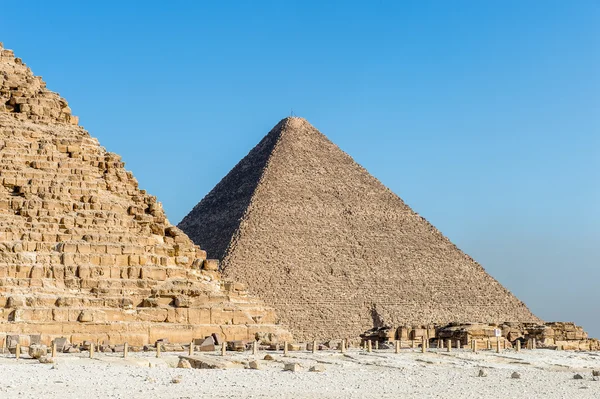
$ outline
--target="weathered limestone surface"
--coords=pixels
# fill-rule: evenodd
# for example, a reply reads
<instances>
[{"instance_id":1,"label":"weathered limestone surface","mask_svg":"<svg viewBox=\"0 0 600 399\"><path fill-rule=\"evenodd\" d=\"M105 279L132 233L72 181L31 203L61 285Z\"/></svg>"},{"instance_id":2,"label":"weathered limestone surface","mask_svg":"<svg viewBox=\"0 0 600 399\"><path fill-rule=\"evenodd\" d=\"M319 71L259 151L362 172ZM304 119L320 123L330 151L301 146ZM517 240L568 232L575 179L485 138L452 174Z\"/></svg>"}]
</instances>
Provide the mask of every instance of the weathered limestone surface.
<instances>
[{"instance_id":1,"label":"weathered limestone surface","mask_svg":"<svg viewBox=\"0 0 600 399\"><path fill-rule=\"evenodd\" d=\"M250 290L275 308L282 320L300 340L337 337L355 337L372 326L461 322L540 322L526 306L488 274L484 268L454 245L434 227L306 121L300 118L285 118L180 222L179 227L213 256L222 259L222 270L226 276L247 284Z\"/></svg>"},{"instance_id":2,"label":"weathered limestone surface","mask_svg":"<svg viewBox=\"0 0 600 399\"><path fill-rule=\"evenodd\" d=\"M289 334L277 326L274 311L249 295L242 284L223 281L214 261L207 260L205 252L176 227L170 224L156 198L141 190L131 172L126 171L119 156L108 152L78 124L64 99L46 89L43 81L34 75L13 53L0 45L0 333L17 334L41 334L43 343L48 344L53 337L65 336L76 342L100 340L139 346L166 337L172 342L184 342L216 332L224 334L225 339L249 339L259 334Z\"/></svg>"}]
</instances>

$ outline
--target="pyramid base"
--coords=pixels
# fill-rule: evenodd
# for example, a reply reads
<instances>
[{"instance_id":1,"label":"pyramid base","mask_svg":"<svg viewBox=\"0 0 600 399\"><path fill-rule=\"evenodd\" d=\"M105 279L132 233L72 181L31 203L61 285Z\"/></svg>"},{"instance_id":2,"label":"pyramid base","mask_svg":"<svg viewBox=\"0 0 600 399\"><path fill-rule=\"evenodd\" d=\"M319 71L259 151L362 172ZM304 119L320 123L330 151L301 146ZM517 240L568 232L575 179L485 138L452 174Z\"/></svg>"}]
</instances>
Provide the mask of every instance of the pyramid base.
<instances>
[{"instance_id":1,"label":"pyramid base","mask_svg":"<svg viewBox=\"0 0 600 399\"><path fill-rule=\"evenodd\" d=\"M109 344L122 344L126 342L132 346L153 345L157 340L166 338L169 342L178 343L188 343L197 338L203 338L214 333L220 334L225 341L265 339L285 341L283 340L291 340L291 335L280 326L267 324L262 325L217 325L213 324L195 325L141 322L135 323L112 323L42 322L38 323L0 323L0 341L6 342L6 337L1 335L19 335L23 345L27 346L29 335L41 335L41 344L50 345L55 338L66 337L71 343L81 343L85 341L97 342Z\"/></svg>"}]
</instances>

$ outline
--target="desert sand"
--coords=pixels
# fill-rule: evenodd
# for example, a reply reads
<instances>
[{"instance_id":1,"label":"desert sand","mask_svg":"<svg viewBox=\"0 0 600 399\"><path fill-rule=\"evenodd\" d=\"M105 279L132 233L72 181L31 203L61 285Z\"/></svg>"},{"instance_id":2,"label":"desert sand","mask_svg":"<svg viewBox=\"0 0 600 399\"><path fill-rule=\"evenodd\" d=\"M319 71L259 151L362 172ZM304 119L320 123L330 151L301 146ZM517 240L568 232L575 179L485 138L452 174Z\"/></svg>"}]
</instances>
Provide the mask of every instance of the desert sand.
<instances>
[{"instance_id":1,"label":"desert sand","mask_svg":"<svg viewBox=\"0 0 600 399\"><path fill-rule=\"evenodd\" d=\"M449 352L433 349L424 354L417 349L403 349L400 354L385 350L370 353L357 349L350 349L344 354L334 351L321 351L315 354L307 352L291 352L285 357L282 352L261 351L255 356L251 352L235 353L228 352L224 359L216 352L200 356L229 360L233 369L188 369L176 368L181 353L164 353L157 359L154 353L130 353L126 360L118 353L96 353L91 360L87 352L76 354L58 354L54 364L42 364L24 355L17 361L13 355L0 355L0 372L5 378L0 387L0 398L162 398L192 398L205 397L228 398L240 397L259 398L379 398L397 397L436 398L600 398L600 383L592 375L592 370L600 370L600 353L541 350L505 351L499 354L492 351L471 352L465 349ZM284 363L296 362L302 366L299 372L283 371ZM248 361L259 359L260 370L248 369ZM309 368L315 365L324 366L324 372L309 372ZM275 360L262 360L268 352ZM519 379L510 378L515 371L521 375ZM481 369L488 376L478 377ZM576 374L582 375L583 379L573 379Z\"/></svg>"}]
</instances>

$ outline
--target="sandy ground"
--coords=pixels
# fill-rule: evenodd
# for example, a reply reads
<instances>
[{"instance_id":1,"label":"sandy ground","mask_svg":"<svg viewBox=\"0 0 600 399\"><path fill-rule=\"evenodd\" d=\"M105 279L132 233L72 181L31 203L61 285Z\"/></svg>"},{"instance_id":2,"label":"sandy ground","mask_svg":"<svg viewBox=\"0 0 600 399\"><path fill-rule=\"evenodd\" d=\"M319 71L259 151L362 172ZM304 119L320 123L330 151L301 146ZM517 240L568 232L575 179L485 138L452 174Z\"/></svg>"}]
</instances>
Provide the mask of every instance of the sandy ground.
<instances>
[{"instance_id":1,"label":"sandy ground","mask_svg":"<svg viewBox=\"0 0 600 399\"><path fill-rule=\"evenodd\" d=\"M0 398L196 398L200 397L223 398L386 398L390 397L445 398L600 398L600 381L593 381L592 370L600 370L600 353L540 350L515 352L509 349L500 354L489 351L482 351L476 354L466 350L455 350L450 353L433 349L424 355L418 350L404 349L399 355L390 350L369 353L351 348L345 355L330 350L313 354L306 352L290 352L286 358L282 353L271 353L276 360L270 361L260 360L261 370L243 368L248 361L263 358L267 351L254 356L250 353L227 353L226 359L236 362L240 368L221 370L173 368L177 363L179 353L165 353L158 359L151 353L130 353L128 359L122 359L120 354L96 354L94 359L89 359L87 353L73 355L59 354L55 364L42 364L25 356L17 361L13 355L0 355L0 372L3 377L0 386ZM305 366L298 372L282 371L286 362L296 362ZM309 367L318 363L325 367L325 372L308 372ZM521 374L521 379L512 379L511 374L516 371ZM487 377L476 376L481 368L487 372ZM579 381L572 378L578 372L585 378ZM206 355L223 359L217 353Z\"/></svg>"}]
</instances>

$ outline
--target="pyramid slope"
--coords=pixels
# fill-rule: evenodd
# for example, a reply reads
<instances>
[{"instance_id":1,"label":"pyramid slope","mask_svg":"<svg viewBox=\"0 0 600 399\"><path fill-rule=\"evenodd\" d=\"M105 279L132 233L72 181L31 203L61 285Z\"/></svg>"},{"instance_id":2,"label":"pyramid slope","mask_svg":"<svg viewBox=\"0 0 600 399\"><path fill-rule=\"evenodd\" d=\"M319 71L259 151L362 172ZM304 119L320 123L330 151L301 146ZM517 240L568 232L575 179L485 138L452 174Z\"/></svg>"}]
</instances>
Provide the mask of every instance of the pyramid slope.
<instances>
[{"instance_id":1,"label":"pyramid slope","mask_svg":"<svg viewBox=\"0 0 600 399\"><path fill-rule=\"evenodd\" d=\"M284 323L289 326L296 337L305 339L347 336L352 337L377 324L416 324L462 322L539 321L523 304L422 217L415 213L399 198L307 122L299 118L288 118L279 123L268 135L276 143L251 198L244 200L249 203L235 233L219 246L228 248L221 259L224 274L248 285L250 291L275 308ZM194 231L188 216L179 226L199 244L230 221L212 219L210 228ZM190 216L203 217L221 211L210 206L228 207L227 199L215 199L217 192L210 192L211 202L201 202ZM244 181L244 169L236 167L228 176L228 182ZM219 193L238 190L236 184L226 187L219 184ZM251 164L255 149L240 163ZM240 175L230 176L236 170Z\"/></svg>"},{"instance_id":2,"label":"pyramid slope","mask_svg":"<svg viewBox=\"0 0 600 399\"><path fill-rule=\"evenodd\" d=\"M278 134L268 135L220 181L209 194L204 197L180 223L178 227L188 232L189 237L195 242L201 242L204 249L213 257L222 259L227 251L231 238L238 229L245 212L249 206L252 196L256 189L266 167L273 149L279 138ZM218 229L212 228L218 225Z\"/></svg>"},{"instance_id":3,"label":"pyramid slope","mask_svg":"<svg viewBox=\"0 0 600 399\"><path fill-rule=\"evenodd\" d=\"M79 342L85 339L140 345L165 337L174 342L185 342L216 332L224 334L227 339L249 339L260 333L289 334L277 326L273 310L249 295L241 284L225 281L201 248L168 221L157 199L141 189L118 155L108 152L78 124L64 99L46 89L44 82L33 74L22 61L0 46L0 333L42 334L42 340L65 335Z\"/></svg>"}]
</instances>

